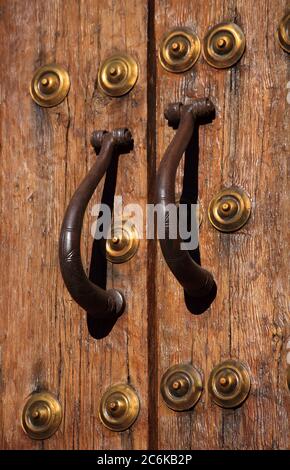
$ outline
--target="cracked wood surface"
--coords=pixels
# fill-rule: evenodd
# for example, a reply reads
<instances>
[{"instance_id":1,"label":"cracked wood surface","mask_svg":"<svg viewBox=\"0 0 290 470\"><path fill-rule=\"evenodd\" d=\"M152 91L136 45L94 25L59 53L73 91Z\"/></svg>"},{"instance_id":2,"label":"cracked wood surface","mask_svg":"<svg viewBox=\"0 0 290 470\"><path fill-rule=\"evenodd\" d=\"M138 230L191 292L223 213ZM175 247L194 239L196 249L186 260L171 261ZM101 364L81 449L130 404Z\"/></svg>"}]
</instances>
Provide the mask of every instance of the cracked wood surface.
<instances>
[{"instance_id":1,"label":"cracked wood surface","mask_svg":"<svg viewBox=\"0 0 290 470\"><path fill-rule=\"evenodd\" d=\"M34 1L1 1L1 35L7 39L1 45L1 141L2 147L1 180L1 285L2 289L1 302L1 383L2 413L0 422L1 432L1 448L63 449L142 448L147 446L147 412L148 408L147 351L146 262L146 243L142 242L134 260L119 266L115 265L108 270L109 284L124 290L128 307L108 337L97 341L88 334L85 312L73 302L63 284L58 263L58 240L62 219L70 198L96 158L89 141L93 129L131 128L135 142L134 151L119 158L116 194L124 197L124 204L133 203L145 204L147 195L146 156L146 117L147 3L136 0L107 1ZM58 433L43 443L31 440L22 433L19 416L25 397L35 390L45 388L56 393L63 406L64 418ZM128 381L136 388L142 404L140 415L133 429L122 433L114 433L101 426L98 416L98 407L101 396L110 384ZM118 99L103 98L95 88L99 62L117 51L131 53L139 63L140 73L138 82L131 95ZM36 67L54 62L60 63L69 71L71 87L68 97L61 105L50 109L40 108L29 97L29 84ZM92 240L89 229L96 218L89 215L92 205L100 201L101 187L90 204L83 228L83 258L86 269L89 265Z\"/></svg>"},{"instance_id":2,"label":"cracked wood surface","mask_svg":"<svg viewBox=\"0 0 290 470\"><path fill-rule=\"evenodd\" d=\"M288 249L285 240L287 229L287 171L286 162L289 151L289 105L287 101L287 55L280 48L274 36L275 30L286 9L286 1L245 0L217 1L157 0L155 8L155 31L157 45L165 30L178 25L191 26L202 40L209 28L223 21L235 21L244 31L248 47L241 61L233 68L226 70L215 70L201 58L192 70L181 76L166 73L161 67L157 67L157 155L160 159L173 134L163 116L164 106L170 102L190 102L191 98L209 96L216 106L217 116L211 125L199 127L199 195L203 210L203 220L200 231L200 246L202 265L212 271L218 286L217 297L208 311L200 315L191 315L185 306L182 290L169 271L159 249L156 264L158 371L159 379L169 366L181 362L191 362L200 369L204 377L205 389L201 399L193 411L177 414L166 408L159 394L158 423L158 447L180 449L256 449L287 448L289 444L289 395L286 384L286 361L285 346L289 316L287 309L287 265ZM209 398L206 384L213 367L221 361L232 357L246 362L250 368L252 380L251 394L243 406L234 411L219 408ZM249 194L252 202L252 214L248 224L235 234L221 234L210 225L206 212L209 202L221 189L232 185L242 186ZM182 173L180 168L178 181L180 185Z\"/></svg>"}]
</instances>

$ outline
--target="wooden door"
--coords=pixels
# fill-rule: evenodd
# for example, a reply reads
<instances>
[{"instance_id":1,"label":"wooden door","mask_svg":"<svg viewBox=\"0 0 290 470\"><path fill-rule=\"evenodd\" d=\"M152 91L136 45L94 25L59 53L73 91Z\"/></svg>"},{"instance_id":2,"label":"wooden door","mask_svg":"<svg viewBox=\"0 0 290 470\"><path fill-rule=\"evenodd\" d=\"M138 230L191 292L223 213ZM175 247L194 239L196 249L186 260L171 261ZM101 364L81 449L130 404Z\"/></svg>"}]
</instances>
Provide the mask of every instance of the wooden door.
<instances>
[{"instance_id":1,"label":"wooden door","mask_svg":"<svg viewBox=\"0 0 290 470\"><path fill-rule=\"evenodd\" d=\"M289 105L287 101L287 55L279 46L274 33L286 10L286 1L242 0L151 0L54 0L50 1L0 0L1 58L1 288L0 347L1 449L287 449L289 398L286 380L286 344L290 334L287 307L287 227L286 160L289 141ZM126 310L106 337L97 340L88 333L86 313L72 300L63 283L58 264L58 239L64 213L73 193L96 159L90 144L90 134L96 129L130 128L134 138L134 150L119 159L116 194L122 195L124 203L139 204L145 210L146 203L154 203L156 174L162 156L174 133L167 125L163 115L165 106L172 102L188 103L196 97L211 97L218 115L212 125L200 127L199 169L199 193L203 214L200 236L201 261L214 275L218 288L216 299L205 313L194 315L187 310L182 289L168 269L156 240L141 240L137 254L128 263L108 265L108 286L120 287L126 295ZM189 26L202 39L209 28L224 21L237 23L246 34L247 48L240 62L228 69L218 70L210 67L201 56L192 69L185 73L175 74L165 71L158 62L157 53L163 33L176 26ZM230 358L241 360L249 367L252 385L249 397L240 408L226 410L215 405L208 395L207 381L215 364ZM161 377L167 368L178 363L191 363L202 372L204 388L201 398L192 410L176 413L165 406L159 391ZM233 185L243 187L251 197L252 213L249 222L237 233L223 234L213 228L207 218L207 207L212 197L222 188ZM22 430L20 416L26 399L33 391L48 390L57 396L63 408L63 419L59 429L49 440L31 440ZM100 399L109 386L119 382L132 384L140 399L140 413L132 428L122 432L112 432L101 424L98 414ZM130 53L139 64L139 78L133 90L121 98L104 97L97 87L97 74L101 61L118 52ZM42 108L32 101L28 88L34 72L40 65L60 63L69 71L72 86L66 99L56 107ZM82 252L85 268L89 269L92 250L91 225L94 219L89 209L101 198L103 184L92 199L84 222ZM180 189L183 173L182 164L177 183Z\"/></svg>"},{"instance_id":2,"label":"wooden door","mask_svg":"<svg viewBox=\"0 0 290 470\"><path fill-rule=\"evenodd\" d=\"M148 378L146 286L147 282L147 258L146 243L141 244L133 262L108 268L108 284L117 284L125 293L127 305L126 313L120 318L109 336L97 341L88 334L86 313L72 300L62 281L58 259L58 239L65 210L73 193L96 159L89 140L94 129L112 129L125 126L131 129L135 140L135 150L119 159L116 193L122 195L125 203L134 202L145 205L147 196L146 134L147 118L147 2L131 1L51 1L1 1L1 31L6 40L1 46L1 75L2 207L1 261L2 265L1 363L2 377L1 395L3 402L1 421L3 448L91 449L114 448L146 448L148 444ZM64 415L60 430L48 441L33 441L22 432L19 417L26 397L37 389L47 389L57 395L63 407ZM142 409L133 430L122 433L113 433L102 426L98 418L98 409L101 396L109 385L128 381L135 387L142 401ZM140 71L138 83L131 94L119 99L105 98L96 91L96 78L100 62L116 51L131 53L138 62ZM71 86L68 97L58 106L46 109L34 104L29 93L29 83L36 68L49 63L60 63L69 71ZM83 257L86 268L90 263L92 239L90 227L95 218L90 213L91 206L100 201L101 187L91 202L83 229Z\"/></svg>"},{"instance_id":3,"label":"wooden door","mask_svg":"<svg viewBox=\"0 0 290 470\"><path fill-rule=\"evenodd\" d=\"M165 407L159 396L157 441L160 448L266 449L285 448L289 445L288 431L289 394L286 383L286 343L289 332L289 315L287 309L287 278L286 215L287 209L286 166L289 144L289 105L287 101L287 55L280 49L275 37L275 31L286 10L286 2L244 1L156 1L155 22L157 45L165 29L183 24L191 25L201 38L210 27L222 22L236 22L243 30L246 37L246 50L242 60L230 69L216 70L200 59L191 72L181 77L166 74L161 68L157 69L156 115L157 119L157 155L158 161L172 136L172 131L165 124L163 116L164 103L189 101L195 97L210 96L216 107L216 118L211 125L199 127L199 195L204 217L200 229L200 248L202 265L210 269L217 282L217 296L209 309L201 315L191 315L185 307L183 292L166 266L159 250L156 265L156 336L158 343L158 377L172 364L183 362L193 364L202 371L206 385L212 368L224 360L232 358L246 362L251 372L252 386L250 396L241 407L235 410L218 408L211 400L206 389L193 412L176 414ZM223 187L240 186L249 193L252 204L252 213L249 221L241 230L230 234L220 233L211 226L207 216L208 203Z\"/></svg>"}]
</instances>

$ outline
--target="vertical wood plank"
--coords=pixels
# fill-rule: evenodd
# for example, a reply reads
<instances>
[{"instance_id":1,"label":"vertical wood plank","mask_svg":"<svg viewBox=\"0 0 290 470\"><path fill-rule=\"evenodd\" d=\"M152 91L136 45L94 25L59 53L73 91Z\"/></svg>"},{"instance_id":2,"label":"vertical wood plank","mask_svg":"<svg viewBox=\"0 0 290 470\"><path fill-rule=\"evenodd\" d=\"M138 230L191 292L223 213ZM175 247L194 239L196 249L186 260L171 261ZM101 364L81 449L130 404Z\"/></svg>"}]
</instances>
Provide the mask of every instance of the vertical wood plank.
<instances>
[{"instance_id":1,"label":"vertical wood plank","mask_svg":"<svg viewBox=\"0 0 290 470\"><path fill-rule=\"evenodd\" d=\"M240 25L246 35L247 49L243 59L234 67L227 70L214 70L201 58L190 72L176 76L157 67L157 155L159 162L173 135L162 114L167 103L179 101L189 103L192 98L208 96L214 102L217 112L216 120L211 124L200 128L199 193L203 211L203 221L200 232L200 244L202 265L210 269L216 278L218 289L217 297L209 310L199 316L193 315L186 309L182 290L169 271L159 248L156 266L156 316L158 324L158 373L159 379L168 367L181 362L191 362L204 373L205 387L202 397L193 411L178 414L166 408L159 394L158 447L180 449L263 449L288 447L287 393L285 375L282 371L281 352L284 331L289 320L286 308L287 249L285 244L286 222L286 148L290 138L287 132L289 109L286 100L287 58L276 42L274 32L285 11L286 2L282 1L215 0L188 2L184 0L156 0L156 48L165 31L175 26L190 26L202 39L209 27L223 21L233 21ZM251 370L252 390L248 401L238 410L223 410L214 405L208 396L206 384L211 370L218 362L231 357L245 361ZM241 186L250 194L253 206L252 216L248 224L236 234L221 234L214 230L207 219L206 210L211 199L220 189L233 185ZM182 166L178 175L178 187L180 191Z\"/></svg>"},{"instance_id":2,"label":"vertical wood plank","mask_svg":"<svg viewBox=\"0 0 290 470\"><path fill-rule=\"evenodd\" d=\"M58 264L58 238L63 215L72 194L96 158L89 144L91 131L100 128L130 127L135 140L135 151L120 158L116 194L123 196L125 204L131 202L145 204L147 191L146 146L146 92L147 2L134 0L108 1L61 0L28 2L24 0L1 1L1 35L6 38L1 44L1 262L1 337L1 397L2 403L1 448L19 448L78 449L143 448L147 446L147 316L146 291L146 243L141 241L138 254L127 264L109 269L109 283L124 290L127 302L126 311L107 338L96 340L88 335L85 313L72 300L63 285ZM63 406L64 418L58 433L43 443L31 440L22 432L19 416L26 396L33 390L46 388L57 394ZM103 428L98 417L99 400L106 388L115 382L129 382L136 388L141 400L141 413L132 430L117 434ZM97 71L101 61L115 52L128 52L134 56L140 67L140 77L134 90L127 96L117 99L103 98L96 89ZM68 69L71 80L71 89L67 99L59 106L49 109L40 108L32 102L28 90L32 74L37 67L52 62L60 63ZM83 261L88 270L92 242L90 230L93 219L88 210L83 230ZM100 199L101 190L97 192L90 207Z\"/></svg>"}]
</instances>

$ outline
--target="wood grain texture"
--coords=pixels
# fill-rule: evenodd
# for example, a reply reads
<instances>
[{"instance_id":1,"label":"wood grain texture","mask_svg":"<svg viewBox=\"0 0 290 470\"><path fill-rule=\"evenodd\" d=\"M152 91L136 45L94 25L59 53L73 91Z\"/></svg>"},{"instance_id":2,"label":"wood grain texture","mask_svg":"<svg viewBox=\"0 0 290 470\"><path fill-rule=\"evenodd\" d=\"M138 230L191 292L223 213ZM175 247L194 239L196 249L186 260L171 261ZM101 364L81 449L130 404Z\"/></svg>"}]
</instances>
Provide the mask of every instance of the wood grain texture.
<instances>
[{"instance_id":1,"label":"wood grain texture","mask_svg":"<svg viewBox=\"0 0 290 470\"><path fill-rule=\"evenodd\" d=\"M288 428L289 394L286 387L286 341L289 337L290 323L286 308L287 248L285 241L287 228L286 159L289 142L289 106L287 102L287 56L279 47L274 37L276 26L286 9L286 0L194 0L52 0L48 3L43 0L0 0L1 62L0 120L1 144L1 220L0 249L2 294L0 298L0 448L5 449L146 449L251 449L288 448ZM126 293L127 309L107 338L96 340L87 333L86 313L74 304L63 284L58 265L58 238L64 212L71 196L96 158L88 140L93 129L127 126L132 130L135 142L134 152L120 157L116 193L123 196L125 204L153 202L156 168L173 134L163 116L165 104L209 95L217 108L217 119L211 124L200 128L199 193L203 209L200 243L202 264L213 272L218 286L218 295L210 310L199 316L191 315L184 305L183 292L165 265L157 242L141 240L138 254L128 263L108 268L108 286L120 288ZM206 382L214 365L230 357L245 361L251 370L252 390L248 401L238 410L222 410L212 403L206 389L193 412L176 413L166 408L159 394L160 379L165 369L179 362L191 362L200 369ZM201 57L193 70L177 76L164 71L157 62L157 48L165 31L179 25L193 27L202 39L208 28L221 21L235 21L243 28L247 41L247 50L240 63L228 70L214 70ZM64 418L58 433L43 443L30 440L22 431L19 417L25 399L33 390L47 389L57 394L63 406ZM244 187L252 198L253 210L249 223L236 234L220 234L211 227L206 215L209 200L222 188L234 184ZM131 430L115 434L101 426L98 416L99 401L106 387L117 382L130 382L141 398L141 414ZM97 70L101 61L113 52L130 52L140 64L140 77L134 90L124 98L112 99L101 96L96 87ZM72 84L68 98L59 106L49 109L39 108L30 98L28 86L35 68L56 61L68 69ZM83 261L88 270L92 243L90 231L94 218L89 212L100 199L102 186L90 204L83 230ZM183 173L181 165L178 178L179 190Z\"/></svg>"},{"instance_id":2,"label":"wood grain texture","mask_svg":"<svg viewBox=\"0 0 290 470\"><path fill-rule=\"evenodd\" d=\"M214 70L201 57L196 66L186 74L176 75L167 73L158 65L157 72L157 153L159 162L173 135L162 114L167 103L179 101L189 103L192 98L209 96L216 106L217 116L213 123L200 128L199 193L203 209L203 221L200 234L201 264L213 271L218 287L218 294L210 309L199 316L191 315L185 306L182 290L169 271L159 248L156 266L156 307L159 380L166 369L174 364L191 362L203 372L205 384L213 367L223 359L234 358L247 362L251 372L252 388L250 396L244 405L235 411L218 408L209 398L206 387L201 399L193 411L181 413L170 411L159 396L158 412L158 441L155 447L167 449L252 449L288 448L289 443L289 392L287 392L285 359L282 353L289 316L287 309L287 246L285 239L287 228L286 158L289 145L289 105L286 100L287 90L287 55L280 49L274 36L275 30L286 9L286 1L245 0L217 1L156 0L155 5L155 22L156 48L165 31L176 26L190 26L202 39L209 27L223 21L233 21L240 25L246 35L247 49L243 59L234 67L227 70ZM252 201L252 215L248 224L236 234L220 234L211 226L205 214L210 200L220 189L232 185L242 186L249 194ZM178 189L181 184L182 166L178 178Z\"/></svg>"},{"instance_id":3,"label":"wood grain texture","mask_svg":"<svg viewBox=\"0 0 290 470\"><path fill-rule=\"evenodd\" d=\"M141 241L138 254L127 264L109 269L109 284L124 290L128 307L108 337L98 341L90 337L87 330L86 315L71 299L63 284L58 264L58 238L64 212L72 194L96 158L88 142L93 129L111 129L125 126L131 128L135 139L135 151L120 158L116 194L123 196L125 204L132 202L145 205L147 195L146 143L147 99L146 53L147 41L147 2L134 0L100 1L55 0L49 1L1 0L1 35L6 40L1 42L1 285L1 353L1 448L8 449L76 449L145 448L147 444L148 383L146 277L146 243ZM59 431L49 440L43 442L31 441L22 431L19 418L25 398L33 391L44 388L56 393L63 406L64 418ZM132 430L117 434L103 428L98 417L99 401L106 387L117 382L129 382L136 388L141 400L141 413ZM127 96L117 99L103 98L96 89L97 71L101 61L115 52L131 52L140 65L140 76L134 91ZM54 61L68 68L71 80L71 89L67 99L59 106L49 109L40 108L31 100L28 89L31 78L36 68ZM90 228L94 219L88 211L83 230L83 262L88 269L92 242ZM101 188L93 199L91 206L100 200Z\"/></svg>"}]
</instances>

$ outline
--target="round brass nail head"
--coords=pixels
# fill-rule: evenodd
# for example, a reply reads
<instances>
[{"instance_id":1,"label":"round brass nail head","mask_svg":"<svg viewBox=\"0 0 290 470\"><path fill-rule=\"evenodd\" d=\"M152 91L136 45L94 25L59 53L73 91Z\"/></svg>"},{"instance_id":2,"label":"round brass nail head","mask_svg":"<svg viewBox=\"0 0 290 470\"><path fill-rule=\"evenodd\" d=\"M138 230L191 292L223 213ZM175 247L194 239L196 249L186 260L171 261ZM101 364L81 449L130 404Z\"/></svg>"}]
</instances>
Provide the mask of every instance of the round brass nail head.
<instances>
[{"instance_id":1,"label":"round brass nail head","mask_svg":"<svg viewBox=\"0 0 290 470\"><path fill-rule=\"evenodd\" d=\"M199 57L201 48L199 38L191 29L185 27L174 29L166 33L163 38L159 50L159 61L163 68L170 72L179 73L187 71L195 64Z\"/></svg>"},{"instance_id":2,"label":"round brass nail head","mask_svg":"<svg viewBox=\"0 0 290 470\"><path fill-rule=\"evenodd\" d=\"M203 42L203 55L206 61L212 66L219 69L231 67L240 60L244 52L246 43L244 34L240 27L234 23L220 23L209 30L206 35Z\"/></svg>"},{"instance_id":3,"label":"round brass nail head","mask_svg":"<svg viewBox=\"0 0 290 470\"><path fill-rule=\"evenodd\" d=\"M107 260L111 262L116 264L120 264L129 261L136 253L138 249L139 245L139 240L138 233L136 227L132 224L125 220L119 224L115 224L111 238L106 241L106 256Z\"/></svg>"},{"instance_id":4,"label":"round brass nail head","mask_svg":"<svg viewBox=\"0 0 290 470\"><path fill-rule=\"evenodd\" d=\"M282 49L288 53L290 52L290 13L289 11L282 19L279 24L277 31L277 38Z\"/></svg>"},{"instance_id":5,"label":"round brass nail head","mask_svg":"<svg viewBox=\"0 0 290 470\"><path fill-rule=\"evenodd\" d=\"M104 426L113 431L123 431L131 427L137 418L139 413L140 405L138 396L135 391L130 385L124 384L117 384L107 389L102 398L99 409L99 417Z\"/></svg>"},{"instance_id":6,"label":"round brass nail head","mask_svg":"<svg viewBox=\"0 0 290 470\"><path fill-rule=\"evenodd\" d=\"M243 227L249 219L251 211L251 202L249 197L245 191L236 187L232 187L223 190L212 199L209 205L208 212L208 216L211 223L217 230L228 233L236 231Z\"/></svg>"},{"instance_id":7,"label":"round brass nail head","mask_svg":"<svg viewBox=\"0 0 290 470\"><path fill-rule=\"evenodd\" d=\"M40 392L38 393L34 393L29 396L24 406L22 414L22 427L25 432L30 438L40 440L46 439L52 436L57 431L62 419L62 411L60 403L55 396L48 392Z\"/></svg>"},{"instance_id":8,"label":"round brass nail head","mask_svg":"<svg viewBox=\"0 0 290 470\"><path fill-rule=\"evenodd\" d=\"M211 372L208 383L208 390L214 402L218 405L224 408L234 408L242 404L248 396L251 384L249 372L246 366L242 362L234 360L227 360L216 366Z\"/></svg>"},{"instance_id":9,"label":"round brass nail head","mask_svg":"<svg viewBox=\"0 0 290 470\"><path fill-rule=\"evenodd\" d=\"M38 68L32 78L30 86L30 93L33 100L39 105L43 107L51 107L56 106L62 102L68 94L70 86L70 81L68 73L62 66L55 64L51 64Z\"/></svg>"},{"instance_id":10,"label":"round brass nail head","mask_svg":"<svg viewBox=\"0 0 290 470\"><path fill-rule=\"evenodd\" d=\"M160 390L163 398L167 406L174 411L183 411L192 408L198 401L202 392L202 378L198 370L190 364L179 364L171 367L165 372L161 380Z\"/></svg>"},{"instance_id":11,"label":"round brass nail head","mask_svg":"<svg viewBox=\"0 0 290 470\"><path fill-rule=\"evenodd\" d=\"M99 69L98 76L98 81L99 89L105 94L112 97L117 97L127 94L134 86L138 77L138 65L134 58L127 54L117 54L119 55L114 55L104 60Z\"/></svg>"}]
</instances>

